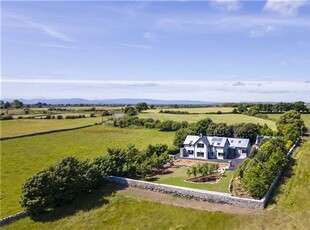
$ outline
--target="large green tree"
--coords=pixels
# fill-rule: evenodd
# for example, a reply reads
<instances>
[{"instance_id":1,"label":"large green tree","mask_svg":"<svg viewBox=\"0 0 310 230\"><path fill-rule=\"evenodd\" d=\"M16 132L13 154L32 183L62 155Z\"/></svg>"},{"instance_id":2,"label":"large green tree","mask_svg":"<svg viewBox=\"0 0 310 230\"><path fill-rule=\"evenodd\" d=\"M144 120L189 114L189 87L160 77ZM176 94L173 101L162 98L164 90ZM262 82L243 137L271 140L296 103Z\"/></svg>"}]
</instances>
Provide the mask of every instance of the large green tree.
<instances>
[{"instance_id":1,"label":"large green tree","mask_svg":"<svg viewBox=\"0 0 310 230\"><path fill-rule=\"evenodd\" d=\"M139 112L141 112L143 110L147 110L148 108L148 107L147 103L143 102L136 104L135 107L138 111Z\"/></svg>"},{"instance_id":2,"label":"large green tree","mask_svg":"<svg viewBox=\"0 0 310 230\"><path fill-rule=\"evenodd\" d=\"M297 126L299 130L303 130L304 133L307 130L305 126L304 122L301 118L301 117L300 113L295 110L290 110L282 115L276 122L276 125L278 130L282 135L283 129L283 127L288 124L291 124Z\"/></svg>"},{"instance_id":3,"label":"large green tree","mask_svg":"<svg viewBox=\"0 0 310 230\"><path fill-rule=\"evenodd\" d=\"M16 99L11 103L11 107L16 109L21 108L23 107L23 103L20 101Z\"/></svg>"}]
</instances>

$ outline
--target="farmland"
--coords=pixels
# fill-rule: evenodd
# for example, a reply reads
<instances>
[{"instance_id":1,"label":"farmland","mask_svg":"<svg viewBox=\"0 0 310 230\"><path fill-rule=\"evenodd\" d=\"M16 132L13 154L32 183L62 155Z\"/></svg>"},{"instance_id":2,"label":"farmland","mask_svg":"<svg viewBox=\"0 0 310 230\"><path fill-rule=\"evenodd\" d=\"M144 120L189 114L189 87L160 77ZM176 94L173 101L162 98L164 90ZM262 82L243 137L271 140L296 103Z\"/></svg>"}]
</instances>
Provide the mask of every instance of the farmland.
<instances>
[{"instance_id":1,"label":"farmland","mask_svg":"<svg viewBox=\"0 0 310 230\"><path fill-rule=\"evenodd\" d=\"M249 229L253 230L258 229L307 229L310 224L309 199L308 200L309 189L310 171L308 166L310 163L310 142L306 139L300 148L294 153L292 163L291 161L292 169L286 171L284 178L284 182L278 187L276 195L272 202L265 211L254 214L243 215L237 214L226 214L222 212L210 212L161 204L145 200L136 195L124 194L120 191L115 191L112 196L111 191L103 189L85 197L79 201L58 210L58 212L52 215L44 217L40 220L34 221L27 217L2 228L5 229L61 229L65 228L70 229L96 229L100 228L113 229L121 229L125 226L130 229L205 229L207 225L209 229ZM191 207L192 203L189 199L187 207ZM174 196L169 199L173 200Z\"/></svg>"},{"instance_id":2,"label":"farmland","mask_svg":"<svg viewBox=\"0 0 310 230\"><path fill-rule=\"evenodd\" d=\"M154 130L144 129L124 129L101 126L95 126L88 128L78 130L24 138L5 141L1 142L1 216L6 216L22 210L18 203L20 197L22 184L31 176L43 169L67 156L74 156L83 159L92 159L105 153L108 147L125 147L129 144L134 144L140 149L145 148L148 144L165 143L172 146L173 132L167 133Z\"/></svg>"},{"instance_id":3,"label":"farmland","mask_svg":"<svg viewBox=\"0 0 310 230\"><path fill-rule=\"evenodd\" d=\"M1 137L13 136L32 133L37 132L52 130L70 128L76 127L93 124L101 121L103 117L97 117L91 118L87 118L75 119L60 119L62 120L54 119L17 119L5 121L0 121L1 129ZM109 117L104 117L105 120Z\"/></svg>"},{"instance_id":4,"label":"farmland","mask_svg":"<svg viewBox=\"0 0 310 230\"><path fill-rule=\"evenodd\" d=\"M202 119L209 118L214 122L217 123L223 122L228 124L245 123L258 123L262 125L267 124L270 128L275 129L275 124L273 121L249 116L240 114L174 114L154 113L142 113L138 115L141 118L152 118L156 120L157 119L162 121L167 120L171 120L181 122L181 121L196 122Z\"/></svg>"}]
</instances>

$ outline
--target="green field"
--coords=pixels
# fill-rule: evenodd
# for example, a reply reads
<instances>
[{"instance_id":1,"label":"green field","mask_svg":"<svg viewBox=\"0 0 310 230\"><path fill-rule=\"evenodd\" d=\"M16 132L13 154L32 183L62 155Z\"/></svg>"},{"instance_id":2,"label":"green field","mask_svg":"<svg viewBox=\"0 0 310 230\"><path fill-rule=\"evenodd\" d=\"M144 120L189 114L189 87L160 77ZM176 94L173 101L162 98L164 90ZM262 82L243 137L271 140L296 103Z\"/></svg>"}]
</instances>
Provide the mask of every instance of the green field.
<instances>
[{"instance_id":1,"label":"green field","mask_svg":"<svg viewBox=\"0 0 310 230\"><path fill-rule=\"evenodd\" d=\"M233 175L233 171L226 171L224 176L218 182L213 184L209 183L200 184L198 183L190 183L183 181L188 178L186 173L186 169L187 168L184 167L180 168L172 168L168 170L172 172L172 173L161 175L160 175L153 177L147 179L147 181L155 182L156 183L172 185L186 187L191 188L202 189L220 192L228 193L228 186Z\"/></svg>"},{"instance_id":2,"label":"green field","mask_svg":"<svg viewBox=\"0 0 310 230\"><path fill-rule=\"evenodd\" d=\"M45 119L20 119L14 120L0 121L1 137L13 136L32 133L37 132L52 130L70 128L76 127L93 124L101 121L103 117L96 117L92 118L70 119L60 119L62 120L52 119L47 120ZM108 119L108 117L104 117L104 119Z\"/></svg>"},{"instance_id":3,"label":"green field","mask_svg":"<svg viewBox=\"0 0 310 230\"><path fill-rule=\"evenodd\" d=\"M272 202L264 211L256 214L240 215L225 214L221 212L212 212L196 210L189 208L183 208L146 201L134 195L124 195L117 192L112 194L108 191L104 192L100 190L83 198L79 201L59 210L53 215L34 221L29 218L24 218L2 228L5 229L125 229L230 229L248 229L252 230L265 229L309 229L310 223L310 203L309 196L310 190L309 186L310 176L310 142L308 139L294 154L292 162L293 165L292 170L287 170L284 177L284 182L280 185ZM171 196L172 201L175 198Z\"/></svg>"},{"instance_id":4,"label":"green field","mask_svg":"<svg viewBox=\"0 0 310 230\"><path fill-rule=\"evenodd\" d=\"M142 113L138 115L141 118L149 118L158 119L162 121L165 120L181 121L196 122L202 119L209 118L215 123L224 122L228 124L245 123L258 123L262 125L267 124L270 128L275 129L275 124L273 121L244 115L238 114L184 114L174 114L154 113Z\"/></svg>"},{"instance_id":5,"label":"green field","mask_svg":"<svg viewBox=\"0 0 310 230\"><path fill-rule=\"evenodd\" d=\"M20 230L25 229L29 230L34 229L46 230L55 229L127 229L125 230L138 229L156 230L163 229L229 229L237 229L241 218L231 215L218 212L211 212L195 210L196 209L183 208L142 200L135 196L127 196L117 193L112 196L97 192L98 194L92 196L101 198L96 201L90 196L77 204L82 207L78 211L73 215L66 216L71 210L75 211L74 207L70 206L59 214L60 217L53 221L47 221L52 218L48 218L36 222L27 217L2 228L4 229L16 229ZM93 204L94 208L89 208L89 203L96 203L100 203L99 207Z\"/></svg>"},{"instance_id":6,"label":"green field","mask_svg":"<svg viewBox=\"0 0 310 230\"><path fill-rule=\"evenodd\" d=\"M224 113L232 112L233 110L233 108L231 107L209 107L191 108L161 108L159 107L155 109L151 109L144 112L147 113L159 113L160 110L167 111L165 110L174 111L185 111L191 113L202 113L200 114L209 113L215 113L219 111L223 112Z\"/></svg>"},{"instance_id":7,"label":"green field","mask_svg":"<svg viewBox=\"0 0 310 230\"><path fill-rule=\"evenodd\" d=\"M155 130L145 129L125 129L103 126L95 126L89 128L45 135L9 140L1 142L1 217L16 213L22 209L18 203L20 197L22 184L31 176L54 163L55 163L67 156L75 156L84 159L92 159L97 156L105 154L107 147L125 147L129 144L134 144L140 149L145 148L148 144L165 143L171 146L174 135L174 132L160 132Z\"/></svg>"}]
</instances>

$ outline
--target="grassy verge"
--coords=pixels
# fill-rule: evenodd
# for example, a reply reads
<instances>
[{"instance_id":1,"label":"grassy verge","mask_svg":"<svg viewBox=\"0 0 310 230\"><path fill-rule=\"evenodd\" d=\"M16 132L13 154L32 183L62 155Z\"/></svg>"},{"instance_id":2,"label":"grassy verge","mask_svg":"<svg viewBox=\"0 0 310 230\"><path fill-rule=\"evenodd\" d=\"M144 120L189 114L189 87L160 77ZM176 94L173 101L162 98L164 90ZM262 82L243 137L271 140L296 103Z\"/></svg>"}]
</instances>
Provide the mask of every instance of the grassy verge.
<instances>
[{"instance_id":1,"label":"grassy verge","mask_svg":"<svg viewBox=\"0 0 310 230\"><path fill-rule=\"evenodd\" d=\"M178 186L192 188L208 190L227 193L229 192L228 189L229 182L233 175L233 171L226 171L224 176L216 183L213 184L209 183L200 184L196 183L190 183L183 181L187 179L186 168L173 168L169 169L170 173L169 173L152 177L145 179L148 181L163 184L173 185Z\"/></svg>"},{"instance_id":2,"label":"grassy verge","mask_svg":"<svg viewBox=\"0 0 310 230\"><path fill-rule=\"evenodd\" d=\"M62 159L67 156L73 156L84 159L92 159L105 153L108 147L125 147L129 144L134 144L140 149L146 148L147 144L154 144L161 143L171 145L174 134L173 132L160 132L155 130L145 129L123 129L111 127L97 126L78 130L25 138L9 140L1 142L1 217L7 216L22 210L18 202L20 197L22 184L30 177L41 170Z\"/></svg>"},{"instance_id":3,"label":"grassy verge","mask_svg":"<svg viewBox=\"0 0 310 230\"><path fill-rule=\"evenodd\" d=\"M276 127L274 122L273 121L244 115L240 114L174 114L154 113L144 113L137 115L141 118L149 118L158 119L162 121L167 120L180 121L178 122L185 121L192 122L196 122L202 119L209 118L213 121L217 123L223 122L228 124L245 123L253 123L257 124L258 123L262 125L267 124L270 128L275 129Z\"/></svg>"}]
</instances>

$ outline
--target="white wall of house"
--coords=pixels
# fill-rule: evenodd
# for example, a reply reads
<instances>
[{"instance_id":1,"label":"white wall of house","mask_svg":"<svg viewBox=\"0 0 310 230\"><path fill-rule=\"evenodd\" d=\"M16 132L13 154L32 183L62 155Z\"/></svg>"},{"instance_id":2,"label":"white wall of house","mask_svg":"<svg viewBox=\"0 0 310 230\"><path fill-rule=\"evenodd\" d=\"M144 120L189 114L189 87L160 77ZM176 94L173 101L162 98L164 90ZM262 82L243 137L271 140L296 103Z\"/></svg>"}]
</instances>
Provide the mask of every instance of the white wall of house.
<instances>
[{"instance_id":1,"label":"white wall of house","mask_svg":"<svg viewBox=\"0 0 310 230\"><path fill-rule=\"evenodd\" d=\"M208 159L208 151L207 147L204 142L200 141L199 140L196 144L195 142L195 158L200 159ZM203 146L204 147L199 147L199 146Z\"/></svg>"}]
</instances>

